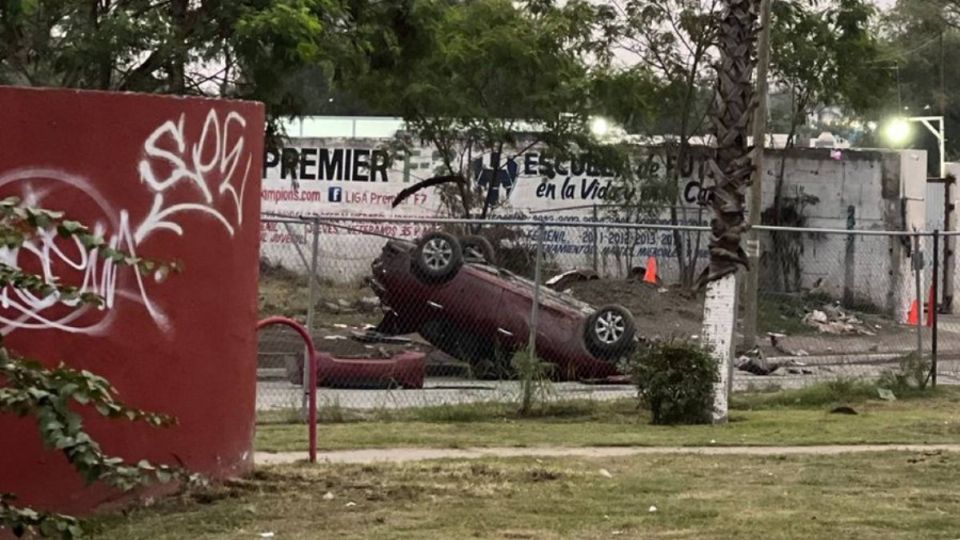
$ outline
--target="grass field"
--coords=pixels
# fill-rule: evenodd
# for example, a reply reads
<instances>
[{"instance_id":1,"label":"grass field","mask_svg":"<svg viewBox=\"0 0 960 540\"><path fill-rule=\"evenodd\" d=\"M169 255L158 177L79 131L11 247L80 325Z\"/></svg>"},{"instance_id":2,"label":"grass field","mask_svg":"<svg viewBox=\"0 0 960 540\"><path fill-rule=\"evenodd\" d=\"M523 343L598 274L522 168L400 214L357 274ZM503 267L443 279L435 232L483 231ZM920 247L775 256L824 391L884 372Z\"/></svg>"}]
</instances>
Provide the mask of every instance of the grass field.
<instances>
[{"instance_id":1,"label":"grass field","mask_svg":"<svg viewBox=\"0 0 960 540\"><path fill-rule=\"evenodd\" d=\"M302 464L262 467L251 476L91 521L95 537L110 540L236 539L241 538L313 539L321 538L420 539L479 538L503 539L714 538L774 539L803 538L957 538L960 534L960 454L929 450L831 455L722 456L661 454L610 458L494 458L369 465ZM792 445L842 443L887 443L960 442L960 391L943 389L891 402L875 401L876 389L863 384L841 382L790 392L738 395L733 403L732 421L724 426L655 427L628 401L604 404L589 402L566 403L541 409L535 418L518 418L513 406L488 404L370 413L362 420L343 410L329 416L341 422L319 426L323 448L412 446L613 445ZM304 425L259 425L258 450L304 450ZM860 414L842 415L828 412L838 404L850 405Z\"/></svg>"},{"instance_id":2,"label":"grass field","mask_svg":"<svg viewBox=\"0 0 960 540\"><path fill-rule=\"evenodd\" d=\"M105 517L97 522L97 538L123 540L225 539L271 537L282 539L354 538L398 539L505 538L535 539L682 538L872 538L956 538L960 529L960 455L927 452L785 457L705 456L645 456L609 459L539 459L521 458L464 462L441 461L399 465L298 465L261 469L252 478L210 491L193 493L121 516Z\"/></svg>"},{"instance_id":3,"label":"grass field","mask_svg":"<svg viewBox=\"0 0 960 540\"><path fill-rule=\"evenodd\" d=\"M785 445L895 443L943 443L960 442L960 391L942 388L935 392L889 402L875 399L876 389L868 385L842 382L794 391L734 395L729 424L679 427L651 426L647 415L637 410L635 402L628 400L612 402L568 402L543 408L534 417L519 417L511 404L476 404L357 414L342 410L325 412L328 422L318 427L320 449L375 448L405 446L428 447L515 446L732 445ZM262 452L307 450L307 430L303 424L265 424L257 427L256 449ZM831 410L841 404L853 406L859 415L831 414Z\"/></svg>"}]
</instances>

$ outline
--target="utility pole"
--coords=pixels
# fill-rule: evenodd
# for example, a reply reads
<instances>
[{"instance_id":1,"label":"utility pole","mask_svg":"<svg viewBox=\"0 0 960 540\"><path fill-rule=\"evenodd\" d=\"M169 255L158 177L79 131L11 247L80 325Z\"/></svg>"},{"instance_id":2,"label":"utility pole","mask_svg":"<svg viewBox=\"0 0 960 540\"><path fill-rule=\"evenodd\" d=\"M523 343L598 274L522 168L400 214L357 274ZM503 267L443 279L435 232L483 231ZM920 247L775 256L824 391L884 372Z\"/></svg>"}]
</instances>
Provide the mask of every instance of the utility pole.
<instances>
[{"instance_id":1,"label":"utility pole","mask_svg":"<svg viewBox=\"0 0 960 540\"><path fill-rule=\"evenodd\" d=\"M943 154L945 147L946 104L945 81L945 67L943 31L941 30L939 37L939 67L940 89L939 104L941 119L941 142L940 146L941 158L941 170L938 172L944 183L945 215L944 231L952 232L957 230L957 212L955 200L957 187L952 179L948 179L942 164L947 160ZM942 279L942 299L936 299L945 313L953 313L954 283L954 277L956 270L956 262L954 255L956 240L955 236L948 234L943 236Z\"/></svg>"},{"instance_id":2,"label":"utility pole","mask_svg":"<svg viewBox=\"0 0 960 540\"><path fill-rule=\"evenodd\" d=\"M766 106L768 90L767 76L770 59L770 34L771 0L761 0L760 31L758 42L758 55L756 89L757 106L753 114L752 132L754 149L753 163L754 167L749 193L747 218L752 227L761 224L762 202L763 157L765 145L766 117ZM744 317L743 322L744 348L751 349L756 346L760 254L760 238L757 230L751 230L747 237L745 250L750 261L750 268L747 274L743 294Z\"/></svg>"}]
</instances>

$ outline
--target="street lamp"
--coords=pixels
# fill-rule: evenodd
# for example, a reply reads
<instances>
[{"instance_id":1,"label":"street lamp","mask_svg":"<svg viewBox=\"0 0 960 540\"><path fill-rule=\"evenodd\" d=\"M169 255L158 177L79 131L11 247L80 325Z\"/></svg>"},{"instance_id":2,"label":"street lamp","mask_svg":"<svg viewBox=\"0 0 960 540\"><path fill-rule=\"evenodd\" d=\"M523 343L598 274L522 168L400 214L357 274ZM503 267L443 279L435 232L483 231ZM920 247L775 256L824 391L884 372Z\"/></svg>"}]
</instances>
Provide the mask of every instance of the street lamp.
<instances>
[{"instance_id":1,"label":"street lamp","mask_svg":"<svg viewBox=\"0 0 960 540\"><path fill-rule=\"evenodd\" d=\"M897 118L890 121L884 128L884 136L893 146L899 146L907 141L912 131L910 124L905 118Z\"/></svg>"},{"instance_id":2,"label":"street lamp","mask_svg":"<svg viewBox=\"0 0 960 540\"><path fill-rule=\"evenodd\" d=\"M910 124L912 122L920 123L931 133L936 137L939 147L939 175L942 179L946 175L944 150L945 146L944 121L944 116L922 116L918 117L900 117L892 120L884 127L884 135L891 144L898 146L906 142L912 131ZM937 126L932 125L935 121Z\"/></svg>"}]
</instances>

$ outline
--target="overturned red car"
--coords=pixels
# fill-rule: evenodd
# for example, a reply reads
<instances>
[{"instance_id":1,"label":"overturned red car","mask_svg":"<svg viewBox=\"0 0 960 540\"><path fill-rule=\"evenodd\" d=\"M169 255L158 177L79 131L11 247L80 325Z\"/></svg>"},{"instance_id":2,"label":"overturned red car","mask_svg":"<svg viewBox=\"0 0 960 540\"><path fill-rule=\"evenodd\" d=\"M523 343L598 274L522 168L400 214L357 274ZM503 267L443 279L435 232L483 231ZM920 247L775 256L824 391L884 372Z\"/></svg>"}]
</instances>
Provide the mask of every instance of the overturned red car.
<instances>
[{"instance_id":1,"label":"overturned red car","mask_svg":"<svg viewBox=\"0 0 960 540\"><path fill-rule=\"evenodd\" d=\"M388 241L372 265L371 286L381 300L386 313L377 330L387 334L417 333L439 349L470 364L475 376L482 378L506 378L512 373L511 359L514 352L527 348L531 331L531 311L536 297L534 283L493 264L493 247L482 237L459 238L444 232L432 232L414 243L397 240ZM634 321L630 312L618 304L596 308L545 287L540 287L535 336L536 353L540 358L555 365L554 378L564 380L596 379L620 375L616 363L631 351L637 341Z\"/></svg>"}]
</instances>

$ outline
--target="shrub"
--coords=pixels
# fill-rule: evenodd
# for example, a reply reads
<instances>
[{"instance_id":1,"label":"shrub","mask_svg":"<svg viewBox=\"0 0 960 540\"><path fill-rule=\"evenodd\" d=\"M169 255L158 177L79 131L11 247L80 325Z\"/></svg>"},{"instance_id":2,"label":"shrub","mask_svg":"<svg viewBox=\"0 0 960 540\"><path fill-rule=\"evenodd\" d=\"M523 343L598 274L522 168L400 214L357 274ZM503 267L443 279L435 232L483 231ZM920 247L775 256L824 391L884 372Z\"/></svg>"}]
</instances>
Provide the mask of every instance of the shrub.
<instances>
[{"instance_id":1,"label":"shrub","mask_svg":"<svg viewBox=\"0 0 960 540\"><path fill-rule=\"evenodd\" d=\"M930 360L919 355L915 351L899 358L899 371L886 371L881 374L877 385L882 388L886 388L898 394L908 393L912 391L924 391L930 379L932 364Z\"/></svg>"},{"instance_id":2,"label":"shrub","mask_svg":"<svg viewBox=\"0 0 960 540\"><path fill-rule=\"evenodd\" d=\"M535 402L542 404L546 402L553 390L550 377L554 365L545 362L535 355L531 354L529 350L516 352L513 358L513 365L520 381L520 415L526 416L532 412Z\"/></svg>"},{"instance_id":3,"label":"shrub","mask_svg":"<svg viewBox=\"0 0 960 540\"><path fill-rule=\"evenodd\" d=\"M709 351L698 344L680 341L670 341L655 343L641 349L626 367L638 389L640 404L650 410L653 424L687 424L710 423L712 414L714 395L714 386L719 380L718 368Z\"/></svg>"}]
</instances>

